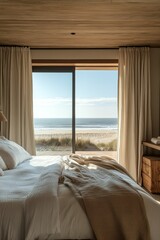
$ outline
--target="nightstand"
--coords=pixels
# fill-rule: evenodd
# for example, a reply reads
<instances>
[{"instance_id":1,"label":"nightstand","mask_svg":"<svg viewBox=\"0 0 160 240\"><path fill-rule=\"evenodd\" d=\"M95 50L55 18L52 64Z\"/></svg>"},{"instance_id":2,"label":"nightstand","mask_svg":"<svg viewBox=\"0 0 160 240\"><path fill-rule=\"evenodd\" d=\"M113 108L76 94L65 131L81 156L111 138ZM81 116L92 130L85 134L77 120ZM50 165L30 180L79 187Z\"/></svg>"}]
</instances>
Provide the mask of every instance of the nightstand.
<instances>
[{"instance_id":1,"label":"nightstand","mask_svg":"<svg viewBox=\"0 0 160 240\"><path fill-rule=\"evenodd\" d=\"M143 155L142 164L142 181L143 185L149 192L154 193L160 193L160 156L147 156ZM160 145L156 145L152 143L147 142L143 142L143 146L152 148L160 151Z\"/></svg>"}]
</instances>

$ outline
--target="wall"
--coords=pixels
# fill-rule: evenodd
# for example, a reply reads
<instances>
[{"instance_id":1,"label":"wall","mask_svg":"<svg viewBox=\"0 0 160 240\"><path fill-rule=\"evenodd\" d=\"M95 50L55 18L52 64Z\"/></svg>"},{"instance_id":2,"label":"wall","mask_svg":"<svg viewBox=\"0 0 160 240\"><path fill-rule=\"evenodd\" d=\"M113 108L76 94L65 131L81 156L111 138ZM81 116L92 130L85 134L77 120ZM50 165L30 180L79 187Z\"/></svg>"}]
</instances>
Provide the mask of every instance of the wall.
<instances>
[{"instance_id":1,"label":"wall","mask_svg":"<svg viewBox=\"0 0 160 240\"><path fill-rule=\"evenodd\" d=\"M36 49L35 50L31 50L32 59L51 59L55 60L72 59L97 59L95 60L102 59L118 59L118 49L104 49L98 50L100 49L89 50L77 49L79 50L73 49L72 50L66 49L54 49L50 50ZM160 137L160 48L151 48L151 97L152 101L151 105L152 109L153 131L153 136L157 137L159 135Z\"/></svg>"},{"instance_id":2,"label":"wall","mask_svg":"<svg viewBox=\"0 0 160 240\"><path fill-rule=\"evenodd\" d=\"M113 49L89 50L77 49L79 50L71 49L72 50L66 49L61 50L59 49L46 50L40 49L41 50L36 49L35 50L31 50L32 59L47 59L60 60L67 59L65 60L72 59L80 59L78 60L85 59L118 59L118 49Z\"/></svg>"}]
</instances>

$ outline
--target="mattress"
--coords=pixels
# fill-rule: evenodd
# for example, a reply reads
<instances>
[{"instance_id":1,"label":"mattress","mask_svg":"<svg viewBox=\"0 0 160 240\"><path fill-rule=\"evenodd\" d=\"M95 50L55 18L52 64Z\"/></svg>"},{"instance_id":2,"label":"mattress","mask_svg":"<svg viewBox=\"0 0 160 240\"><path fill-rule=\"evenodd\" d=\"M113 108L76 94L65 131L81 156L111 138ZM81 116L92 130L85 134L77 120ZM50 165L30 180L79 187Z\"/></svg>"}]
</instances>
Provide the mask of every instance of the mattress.
<instances>
[{"instance_id":1,"label":"mattress","mask_svg":"<svg viewBox=\"0 0 160 240\"><path fill-rule=\"evenodd\" d=\"M33 186L38 179L40 175L45 168L53 164L53 162L57 162L61 161L61 156L36 156L31 159L23 162L14 169L10 170L6 170L4 176L0 178L0 224L0 239L5 240L24 240L25 232L24 201L32 190ZM59 220L60 224L59 229L55 234L48 235L48 239L94 239L94 235L86 214L84 210L81 206L79 202L72 192L67 186L63 184L59 184L58 189L58 194ZM159 203L152 198L151 195L144 191L139 188L139 192L143 198L150 230L152 240L160 240L160 207ZM42 237L37 239L46 239L45 236L40 236ZM131 178L130 181L134 181Z\"/></svg>"}]
</instances>

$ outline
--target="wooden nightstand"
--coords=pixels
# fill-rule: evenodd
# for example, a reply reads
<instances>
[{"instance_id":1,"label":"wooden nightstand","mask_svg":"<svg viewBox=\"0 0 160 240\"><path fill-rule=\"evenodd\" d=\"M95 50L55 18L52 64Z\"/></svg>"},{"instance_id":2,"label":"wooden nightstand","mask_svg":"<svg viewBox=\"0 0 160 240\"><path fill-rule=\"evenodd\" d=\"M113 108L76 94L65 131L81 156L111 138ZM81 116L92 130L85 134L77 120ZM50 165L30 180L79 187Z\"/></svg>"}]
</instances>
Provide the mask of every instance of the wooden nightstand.
<instances>
[{"instance_id":1,"label":"wooden nightstand","mask_svg":"<svg viewBox=\"0 0 160 240\"><path fill-rule=\"evenodd\" d=\"M144 187L149 191L153 193L160 193L160 156L143 156L142 163L142 182ZM152 143L147 142L143 142L143 146L149 147L160 151L160 145L156 145Z\"/></svg>"}]
</instances>

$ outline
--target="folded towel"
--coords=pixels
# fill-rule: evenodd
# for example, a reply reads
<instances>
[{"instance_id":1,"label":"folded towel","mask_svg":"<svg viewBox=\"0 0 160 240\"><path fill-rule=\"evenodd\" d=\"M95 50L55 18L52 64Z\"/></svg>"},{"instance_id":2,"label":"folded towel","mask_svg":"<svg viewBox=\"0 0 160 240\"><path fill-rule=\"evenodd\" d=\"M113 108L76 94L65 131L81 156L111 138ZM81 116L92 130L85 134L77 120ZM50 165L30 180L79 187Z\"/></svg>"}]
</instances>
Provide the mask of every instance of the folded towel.
<instances>
[{"instance_id":1,"label":"folded towel","mask_svg":"<svg viewBox=\"0 0 160 240\"><path fill-rule=\"evenodd\" d=\"M155 144L160 145L160 138L151 138L151 142Z\"/></svg>"}]
</instances>

